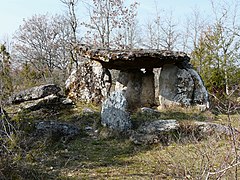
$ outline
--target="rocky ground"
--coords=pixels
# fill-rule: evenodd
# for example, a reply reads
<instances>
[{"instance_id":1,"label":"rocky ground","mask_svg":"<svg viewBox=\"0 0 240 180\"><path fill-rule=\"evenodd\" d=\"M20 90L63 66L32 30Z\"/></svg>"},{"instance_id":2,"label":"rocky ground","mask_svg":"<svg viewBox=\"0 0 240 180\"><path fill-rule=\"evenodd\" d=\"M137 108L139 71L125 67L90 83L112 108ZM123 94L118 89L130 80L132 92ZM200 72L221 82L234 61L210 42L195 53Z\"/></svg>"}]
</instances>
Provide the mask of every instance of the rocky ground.
<instances>
[{"instance_id":1,"label":"rocky ground","mask_svg":"<svg viewBox=\"0 0 240 180\"><path fill-rule=\"evenodd\" d=\"M6 164L1 160L0 167L1 177L13 179L193 179L216 178L220 177L233 179L236 173L240 175L234 165L236 154L239 154L238 149L234 149L231 132L228 134L229 122L234 127L239 127L239 115L231 115L230 119L225 115L215 115L210 112L199 113L192 110L174 109L166 111L157 111L146 108L140 109L131 115L132 125L132 130L123 134L116 133L101 125L100 107L89 104L78 104L73 105L49 106L46 108L39 108L33 111L28 110L19 111L19 105L7 107L6 111L11 119L19 124L22 134L15 140L16 146L22 146L16 151L17 157L14 155L14 163ZM202 134L204 128L207 129L204 122L210 122L210 126L216 123L218 124L225 125L212 131L207 131L207 134ZM166 127L171 131L163 131L159 132L162 127ZM160 125L163 121L159 122L160 119L164 121L164 126ZM234 137L238 137L236 130ZM238 145L238 139L234 142ZM196 120L200 125L195 124Z\"/></svg>"}]
</instances>

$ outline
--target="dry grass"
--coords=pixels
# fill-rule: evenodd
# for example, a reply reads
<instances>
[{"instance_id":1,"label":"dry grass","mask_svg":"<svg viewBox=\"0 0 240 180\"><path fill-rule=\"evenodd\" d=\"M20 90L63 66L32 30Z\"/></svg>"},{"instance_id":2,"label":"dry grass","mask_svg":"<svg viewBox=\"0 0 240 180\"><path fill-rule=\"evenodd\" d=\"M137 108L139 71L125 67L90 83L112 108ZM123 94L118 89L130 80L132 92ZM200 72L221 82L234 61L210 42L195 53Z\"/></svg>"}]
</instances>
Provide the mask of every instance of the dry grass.
<instances>
[{"instance_id":1,"label":"dry grass","mask_svg":"<svg viewBox=\"0 0 240 180\"><path fill-rule=\"evenodd\" d=\"M30 148L25 148L19 159L10 164L11 168L11 173L16 175L11 179L207 179L235 179L236 167L227 168L235 164L236 156L236 152L231 138L217 136L211 136L198 142L193 136L184 140L173 141L167 146L160 144L148 146L147 145L139 146L132 144L126 137L102 137L99 126L100 116L98 107L88 106L96 111L95 113L86 114L82 112L84 104L79 104L74 107L67 109L46 111L42 110L34 113L26 112L26 114L15 115L14 119L24 122L31 122L41 119L52 119L74 123L82 132L87 125L93 127L93 131L98 130L95 134L82 133L75 139L66 144L60 141L52 142L42 139L35 141ZM132 117L135 124L135 128L141 123L149 120L162 119L176 119L186 123L192 120L213 121L228 125L229 124L228 117L224 115L215 116L209 112L201 113L189 110L180 111L180 110L163 111L156 115L136 113ZM233 126L239 127L239 115L231 115L231 122ZM0 167L0 173L6 177L7 172L3 169L6 164L1 160ZM235 143L239 148L239 141ZM226 171L218 172L226 168ZM240 175L238 171L236 175ZM27 136L25 141L27 142ZM237 149L237 155L239 150Z\"/></svg>"}]
</instances>

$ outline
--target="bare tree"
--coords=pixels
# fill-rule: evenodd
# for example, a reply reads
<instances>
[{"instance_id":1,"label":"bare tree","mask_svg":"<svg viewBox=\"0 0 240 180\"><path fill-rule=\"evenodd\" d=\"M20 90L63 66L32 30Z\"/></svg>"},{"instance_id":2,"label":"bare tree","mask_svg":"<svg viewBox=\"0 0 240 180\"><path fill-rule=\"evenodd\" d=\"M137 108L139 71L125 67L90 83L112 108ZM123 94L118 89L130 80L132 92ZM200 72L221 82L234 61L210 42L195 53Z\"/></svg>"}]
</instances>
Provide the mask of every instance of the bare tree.
<instances>
[{"instance_id":1,"label":"bare tree","mask_svg":"<svg viewBox=\"0 0 240 180\"><path fill-rule=\"evenodd\" d=\"M174 21L172 11L166 15L163 14L160 16L159 10L157 7L157 3L155 2L156 9L156 13L155 18L151 21L148 22L146 26L147 32L145 43L143 45L149 47L147 48L161 49L172 50L177 48L177 45L180 38L180 33L178 33L178 24ZM164 18L161 17L162 15Z\"/></svg>"},{"instance_id":2,"label":"bare tree","mask_svg":"<svg viewBox=\"0 0 240 180\"><path fill-rule=\"evenodd\" d=\"M89 34L90 38L95 45L107 48L116 45L115 41L116 39L121 40L125 39L125 43L130 44L132 43L134 35L130 32L135 30L133 29L134 23L136 24L136 8L137 4L136 2L130 5L130 9L126 7L123 0L93 0L93 5L89 7L88 12L89 10L90 22L88 23L84 22L82 23L85 27L89 29Z\"/></svg>"},{"instance_id":3,"label":"bare tree","mask_svg":"<svg viewBox=\"0 0 240 180\"><path fill-rule=\"evenodd\" d=\"M173 17L172 10L167 17L166 17L164 22L163 20L163 23L161 27L162 37L162 47L167 50L171 51L175 49L177 47L179 36L180 38L180 32L179 34L177 28L177 24L173 19Z\"/></svg>"},{"instance_id":4,"label":"bare tree","mask_svg":"<svg viewBox=\"0 0 240 180\"><path fill-rule=\"evenodd\" d=\"M28 19L29 20L24 20L24 25L20 26L14 37L15 43L13 48L13 52L14 60L19 62L20 65L26 62L31 64L39 73L41 71L42 77L46 79L46 74L52 75L53 71L58 69L67 73L67 70L69 66L69 59L71 47L69 47L70 41L70 36L71 30L69 26L68 22L64 16L59 16L49 17L46 15L35 15Z\"/></svg>"},{"instance_id":5,"label":"bare tree","mask_svg":"<svg viewBox=\"0 0 240 180\"><path fill-rule=\"evenodd\" d=\"M77 41L78 43L77 36L78 22L76 14L76 8L78 4L78 0L60 0L63 4L67 6L68 12L67 11L68 16L68 20L70 24L71 28L71 40L70 38L71 47L70 51L71 55L71 66L73 62L74 64L75 62L75 68L78 68L78 61L77 46Z\"/></svg>"},{"instance_id":6,"label":"bare tree","mask_svg":"<svg viewBox=\"0 0 240 180\"><path fill-rule=\"evenodd\" d=\"M123 22L120 24L122 24L114 35L114 37L113 38L116 45L116 47L126 49L131 49L135 47L139 44L140 44L141 39L139 36L141 32L140 33L140 29L138 25L137 16L137 8L138 4L139 3L135 2L128 7L130 8L126 8L123 15Z\"/></svg>"},{"instance_id":7,"label":"bare tree","mask_svg":"<svg viewBox=\"0 0 240 180\"><path fill-rule=\"evenodd\" d=\"M154 1L155 5L155 13L156 13L154 17L155 17L152 21L148 21L146 25L146 30L147 28L146 34L146 38L144 42L147 42L142 45L148 48L160 49L162 45L161 44L161 28L162 24L161 20L160 11L158 8L158 6L157 1Z\"/></svg>"}]
</instances>

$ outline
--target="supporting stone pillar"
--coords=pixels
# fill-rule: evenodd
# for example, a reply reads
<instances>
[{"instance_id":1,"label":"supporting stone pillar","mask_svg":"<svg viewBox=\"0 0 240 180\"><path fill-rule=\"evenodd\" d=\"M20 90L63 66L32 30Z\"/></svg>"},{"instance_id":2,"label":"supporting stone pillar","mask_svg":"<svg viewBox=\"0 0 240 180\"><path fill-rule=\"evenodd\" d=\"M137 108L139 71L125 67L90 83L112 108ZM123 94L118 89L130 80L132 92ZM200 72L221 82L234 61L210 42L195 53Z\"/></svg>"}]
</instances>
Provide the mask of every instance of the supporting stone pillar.
<instances>
[{"instance_id":1,"label":"supporting stone pillar","mask_svg":"<svg viewBox=\"0 0 240 180\"><path fill-rule=\"evenodd\" d=\"M147 71L143 74L142 81L142 89L140 97L141 99L141 105L146 107L150 107L155 104L155 91L154 80L154 76L153 69L148 69L150 70L145 70Z\"/></svg>"},{"instance_id":2,"label":"supporting stone pillar","mask_svg":"<svg viewBox=\"0 0 240 180\"><path fill-rule=\"evenodd\" d=\"M127 85L129 80L129 73L125 71L120 71L118 75L118 76L115 87L115 91L122 90L120 91L125 90L127 89Z\"/></svg>"},{"instance_id":3,"label":"supporting stone pillar","mask_svg":"<svg viewBox=\"0 0 240 180\"><path fill-rule=\"evenodd\" d=\"M151 68L144 73L140 70L122 71L119 74L119 76L116 83L115 90L116 91L118 90L125 91L125 95L128 102L128 109L130 110L134 110L139 107L145 106L149 107L153 105L155 101L154 79L154 74Z\"/></svg>"},{"instance_id":4,"label":"supporting stone pillar","mask_svg":"<svg viewBox=\"0 0 240 180\"><path fill-rule=\"evenodd\" d=\"M184 68L179 68L178 66L171 64L167 65L164 65L161 72L159 80L159 100L160 104L159 108L162 108L174 106L185 106L183 107L195 106L199 107L200 110L204 110L208 108L209 104L208 99L208 95L207 91L202 82L201 78L196 71L191 68L186 67Z\"/></svg>"},{"instance_id":5,"label":"supporting stone pillar","mask_svg":"<svg viewBox=\"0 0 240 180\"><path fill-rule=\"evenodd\" d=\"M128 109L130 110L134 110L139 107L141 107L141 98L140 98L142 90L142 84L143 72L139 70L133 70L129 71L121 71L117 80L115 88L115 91L120 90L126 92L124 93L128 103Z\"/></svg>"},{"instance_id":6,"label":"supporting stone pillar","mask_svg":"<svg viewBox=\"0 0 240 180\"><path fill-rule=\"evenodd\" d=\"M128 72L129 76L126 93L126 97L128 102L129 108L129 110L134 110L139 107L141 107L141 99L140 97L142 89L142 82L143 72L139 70L132 70Z\"/></svg>"},{"instance_id":7,"label":"supporting stone pillar","mask_svg":"<svg viewBox=\"0 0 240 180\"><path fill-rule=\"evenodd\" d=\"M180 103L174 101L174 97L176 96L177 92L176 86L177 84L177 75L178 67L174 65L165 65L162 69L159 79L159 108L162 109L173 106L180 106Z\"/></svg>"}]
</instances>

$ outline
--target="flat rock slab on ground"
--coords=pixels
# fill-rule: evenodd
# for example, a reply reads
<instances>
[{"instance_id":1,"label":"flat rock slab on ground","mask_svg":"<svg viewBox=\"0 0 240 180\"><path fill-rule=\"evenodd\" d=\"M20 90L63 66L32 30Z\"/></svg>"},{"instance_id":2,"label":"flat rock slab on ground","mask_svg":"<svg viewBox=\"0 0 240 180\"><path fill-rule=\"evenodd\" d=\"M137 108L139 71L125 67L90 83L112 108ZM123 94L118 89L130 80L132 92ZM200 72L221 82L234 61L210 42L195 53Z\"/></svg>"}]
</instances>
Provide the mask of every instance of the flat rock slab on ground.
<instances>
[{"instance_id":1,"label":"flat rock slab on ground","mask_svg":"<svg viewBox=\"0 0 240 180\"><path fill-rule=\"evenodd\" d=\"M11 98L11 100L12 104L16 104L27 101L34 100L38 99L43 98L52 94L57 95L61 90L61 88L54 84L46 84L48 85L44 85L38 86L28 89L21 91L18 93L14 94Z\"/></svg>"},{"instance_id":2,"label":"flat rock slab on ground","mask_svg":"<svg viewBox=\"0 0 240 180\"><path fill-rule=\"evenodd\" d=\"M220 124L207 122L192 121L188 122L184 127L183 123L185 122L179 122L176 120L158 120L154 121L142 124L135 132L134 130L130 138L130 140L135 144L153 144L158 143L160 142L165 143L171 138L175 137L180 134L184 134L187 136L190 134L200 137L196 137L198 140L198 138L207 137L213 135L222 135L231 136L234 132L234 134L239 135L240 133L237 129L226 126ZM187 126L187 129L183 128ZM181 138L185 138L183 137L178 137Z\"/></svg>"},{"instance_id":3,"label":"flat rock slab on ground","mask_svg":"<svg viewBox=\"0 0 240 180\"><path fill-rule=\"evenodd\" d=\"M51 135L59 138L64 137L68 137L66 138L71 139L73 138L80 133L80 129L74 125L71 124L54 121L40 121L35 124L36 132L37 135L39 136L43 136L51 134Z\"/></svg>"},{"instance_id":4,"label":"flat rock slab on ground","mask_svg":"<svg viewBox=\"0 0 240 180\"><path fill-rule=\"evenodd\" d=\"M27 110L34 111L45 107L46 108L52 106L57 106L55 105L60 104L59 99L59 97L55 95L51 94L53 95L46 96L46 97L35 100L29 101L24 102L20 104L20 109L19 111L23 110Z\"/></svg>"}]
</instances>

